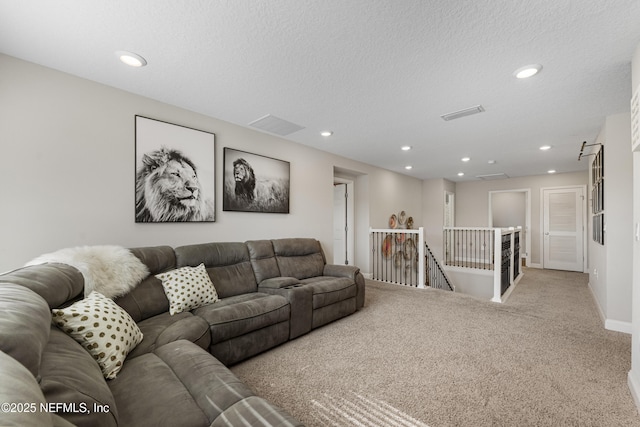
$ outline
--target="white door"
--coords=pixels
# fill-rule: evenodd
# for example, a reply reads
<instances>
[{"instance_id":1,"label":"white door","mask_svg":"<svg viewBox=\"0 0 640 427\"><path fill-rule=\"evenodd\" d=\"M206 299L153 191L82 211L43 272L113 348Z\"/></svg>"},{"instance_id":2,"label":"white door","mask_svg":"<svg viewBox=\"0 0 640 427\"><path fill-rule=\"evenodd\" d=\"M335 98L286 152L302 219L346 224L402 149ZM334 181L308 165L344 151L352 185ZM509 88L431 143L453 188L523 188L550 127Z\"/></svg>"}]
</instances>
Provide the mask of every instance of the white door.
<instances>
[{"instance_id":1,"label":"white door","mask_svg":"<svg viewBox=\"0 0 640 427\"><path fill-rule=\"evenodd\" d=\"M543 224L543 268L583 272L584 258L583 254L584 240L583 213L583 187L578 187L558 189L543 189L543 209L544 213Z\"/></svg>"}]
</instances>

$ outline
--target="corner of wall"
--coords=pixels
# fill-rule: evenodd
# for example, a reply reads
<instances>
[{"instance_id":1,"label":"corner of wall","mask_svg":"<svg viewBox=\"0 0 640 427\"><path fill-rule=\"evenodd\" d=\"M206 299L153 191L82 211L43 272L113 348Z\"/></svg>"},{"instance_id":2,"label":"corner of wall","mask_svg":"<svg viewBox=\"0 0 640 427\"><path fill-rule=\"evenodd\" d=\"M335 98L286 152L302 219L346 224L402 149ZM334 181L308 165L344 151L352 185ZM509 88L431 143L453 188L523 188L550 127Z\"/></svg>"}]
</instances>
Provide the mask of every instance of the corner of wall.
<instances>
[{"instance_id":1,"label":"corner of wall","mask_svg":"<svg viewBox=\"0 0 640 427\"><path fill-rule=\"evenodd\" d=\"M640 379L637 370L631 370L628 374L627 381L629 389L635 404L637 408L640 408Z\"/></svg>"}]
</instances>

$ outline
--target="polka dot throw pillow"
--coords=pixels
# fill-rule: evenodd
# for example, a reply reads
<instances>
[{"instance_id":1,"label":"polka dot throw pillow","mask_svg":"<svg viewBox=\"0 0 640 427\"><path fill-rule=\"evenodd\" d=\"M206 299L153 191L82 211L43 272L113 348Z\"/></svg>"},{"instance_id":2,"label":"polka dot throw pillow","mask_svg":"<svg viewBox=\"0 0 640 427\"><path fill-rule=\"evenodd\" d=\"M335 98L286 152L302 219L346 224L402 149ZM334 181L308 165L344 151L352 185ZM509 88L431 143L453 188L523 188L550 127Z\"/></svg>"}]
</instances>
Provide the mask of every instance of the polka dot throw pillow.
<instances>
[{"instance_id":1,"label":"polka dot throw pillow","mask_svg":"<svg viewBox=\"0 0 640 427\"><path fill-rule=\"evenodd\" d=\"M190 310L210 304L215 303L218 299L218 295L203 263L196 267L187 266L156 275L162 282L163 287L170 304L169 310L171 315Z\"/></svg>"},{"instance_id":2,"label":"polka dot throw pillow","mask_svg":"<svg viewBox=\"0 0 640 427\"><path fill-rule=\"evenodd\" d=\"M106 379L114 379L121 369L124 361L129 352L142 341L143 335L139 328L127 312L112 300L97 292L93 291L85 298L65 308L52 310L54 324L81 344L94 358L98 363Z\"/></svg>"}]
</instances>

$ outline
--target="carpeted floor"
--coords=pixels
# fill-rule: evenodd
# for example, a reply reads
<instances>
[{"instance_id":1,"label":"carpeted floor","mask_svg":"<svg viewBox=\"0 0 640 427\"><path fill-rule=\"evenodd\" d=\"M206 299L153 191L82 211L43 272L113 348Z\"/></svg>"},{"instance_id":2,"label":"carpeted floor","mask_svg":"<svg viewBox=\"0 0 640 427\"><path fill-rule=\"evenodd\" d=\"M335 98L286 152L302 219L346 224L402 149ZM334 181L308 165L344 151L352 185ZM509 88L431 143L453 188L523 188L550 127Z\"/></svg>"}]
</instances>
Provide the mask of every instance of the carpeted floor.
<instances>
[{"instance_id":1,"label":"carpeted floor","mask_svg":"<svg viewBox=\"0 0 640 427\"><path fill-rule=\"evenodd\" d=\"M435 290L424 290L368 281L365 308L353 315L330 324L233 367L233 371L260 395L285 409L308 426L608 426L640 426L640 419L627 386L631 339L629 335L604 330L588 287L586 274L528 268L506 304L495 304L459 294Z\"/></svg>"}]
</instances>

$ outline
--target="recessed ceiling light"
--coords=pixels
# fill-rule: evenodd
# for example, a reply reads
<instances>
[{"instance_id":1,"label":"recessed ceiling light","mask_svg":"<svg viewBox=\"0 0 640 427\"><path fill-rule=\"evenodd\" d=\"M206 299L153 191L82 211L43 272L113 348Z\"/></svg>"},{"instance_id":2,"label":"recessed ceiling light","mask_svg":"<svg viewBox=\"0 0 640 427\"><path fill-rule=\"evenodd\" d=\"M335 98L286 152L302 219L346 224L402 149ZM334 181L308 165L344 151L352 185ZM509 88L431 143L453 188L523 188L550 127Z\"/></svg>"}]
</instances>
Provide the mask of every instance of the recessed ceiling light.
<instances>
[{"instance_id":1,"label":"recessed ceiling light","mask_svg":"<svg viewBox=\"0 0 640 427\"><path fill-rule=\"evenodd\" d=\"M147 65L147 61L141 56L137 54L131 52L125 51L117 51L116 54L119 59L124 63L130 66L135 67L142 67Z\"/></svg>"},{"instance_id":2,"label":"recessed ceiling light","mask_svg":"<svg viewBox=\"0 0 640 427\"><path fill-rule=\"evenodd\" d=\"M412 168L412 166L410 165L408 165L406 166L405 167L406 170L411 170Z\"/></svg>"},{"instance_id":3,"label":"recessed ceiling light","mask_svg":"<svg viewBox=\"0 0 640 427\"><path fill-rule=\"evenodd\" d=\"M463 172L459 172L457 175L461 177L462 176L464 176L464 173Z\"/></svg>"},{"instance_id":4,"label":"recessed ceiling light","mask_svg":"<svg viewBox=\"0 0 640 427\"><path fill-rule=\"evenodd\" d=\"M490 164L494 164L497 162L494 160L488 160L488 162L486 163Z\"/></svg>"},{"instance_id":5,"label":"recessed ceiling light","mask_svg":"<svg viewBox=\"0 0 640 427\"><path fill-rule=\"evenodd\" d=\"M544 151L548 150L552 148L550 145L544 145L538 148L543 151Z\"/></svg>"},{"instance_id":6,"label":"recessed ceiling light","mask_svg":"<svg viewBox=\"0 0 640 427\"><path fill-rule=\"evenodd\" d=\"M406 151L408 151L412 149L412 147L410 146L403 146L402 145L401 150Z\"/></svg>"},{"instance_id":7,"label":"recessed ceiling light","mask_svg":"<svg viewBox=\"0 0 640 427\"><path fill-rule=\"evenodd\" d=\"M523 79L531 77L539 73L542 69L542 65L538 64L532 64L520 68L518 69L514 72L514 76L519 79Z\"/></svg>"},{"instance_id":8,"label":"recessed ceiling light","mask_svg":"<svg viewBox=\"0 0 640 427\"><path fill-rule=\"evenodd\" d=\"M324 137L328 137L332 135L334 133L331 131L323 131L319 134Z\"/></svg>"},{"instance_id":9,"label":"recessed ceiling light","mask_svg":"<svg viewBox=\"0 0 640 427\"><path fill-rule=\"evenodd\" d=\"M471 158L469 157L464 157L460 159L462 160L460 161L467 162L471 160Z\"/></svg>"},{"instance_id":10,"label":"recessed ceiling light","mask_svg":"<svg viewBox=\"0 0 640 427\"><path fill-rule=\"evenodd\" d=\"M556 170L550 169L552 170L548 170L549 175L550 174L552 174L556 173Z\"/></svg>"}]
</instances>

